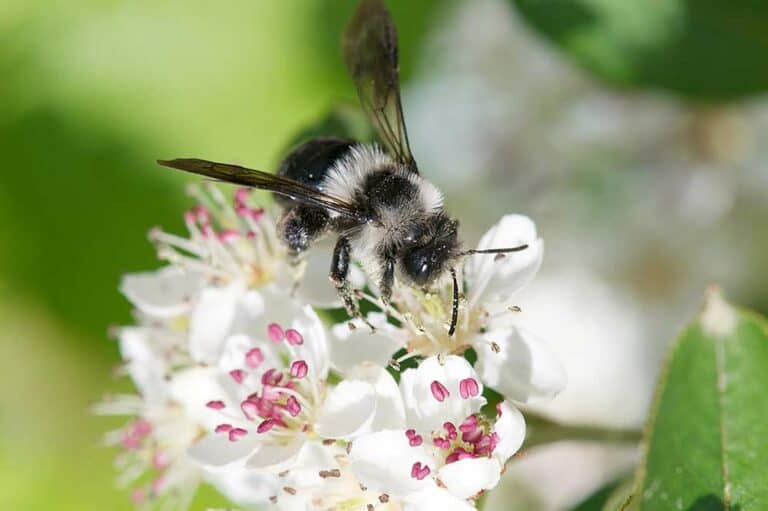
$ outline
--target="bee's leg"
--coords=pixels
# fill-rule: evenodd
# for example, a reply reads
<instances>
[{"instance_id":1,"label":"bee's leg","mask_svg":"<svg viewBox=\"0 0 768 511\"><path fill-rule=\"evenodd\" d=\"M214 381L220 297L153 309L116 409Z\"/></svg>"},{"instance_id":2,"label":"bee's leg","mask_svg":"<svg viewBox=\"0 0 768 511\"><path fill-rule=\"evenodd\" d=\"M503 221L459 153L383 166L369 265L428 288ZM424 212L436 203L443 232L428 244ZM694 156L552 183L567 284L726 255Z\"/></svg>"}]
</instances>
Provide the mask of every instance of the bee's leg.
<instances>
[{"instance_id":1,"label":"bee's leg","mask_svg":"<svg viewBox=\"0 0 768 511\"><path fill-rule=\"evenodd\" d=\"M379 290L382 303L386 310L389 306L394 283L395 260L393 258L386 256L382 262L382 269L381 278L379 282Z\"/></svg>"},{"instance_id":2,"label":"bee's leg","mask_svg":"<svg viewBox=\"0 0 768 511\"><path fill-rule=\"evenodd\" d=\"M349 284L348 277L349 267L351 260L351 244L349 240L346 236L341 236L336 243L333 253L329 277L342 300L347 313L352 317L361 319L373 332L375 329L362 315L360 311L359 305Z\"/></svg>"},{"instance_id":3,"label":"bee's leg","mask_svg":"<svg viewBox=\"0 0 768 511\"><path fill-rule=\"evenodd\" d=\"M286 210L278 225L279 234L288 249L288 260L292 270L291 275L293 282L291 289L291 294L295 293L298 288L306 267L305 254L310 247L312 242L325 233L329 227L329 217L325 211L316 208L300 205Z\"/></svg>"}]
</instances>

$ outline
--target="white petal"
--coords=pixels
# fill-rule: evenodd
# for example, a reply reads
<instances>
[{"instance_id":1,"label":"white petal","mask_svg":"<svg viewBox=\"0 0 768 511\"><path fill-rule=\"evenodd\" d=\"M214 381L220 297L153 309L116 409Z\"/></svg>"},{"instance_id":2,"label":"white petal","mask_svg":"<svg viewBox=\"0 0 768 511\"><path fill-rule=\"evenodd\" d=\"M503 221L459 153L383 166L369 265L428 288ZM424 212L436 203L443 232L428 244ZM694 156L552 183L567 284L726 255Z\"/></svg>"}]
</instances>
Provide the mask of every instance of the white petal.
<instances>
[{"instance_id":1,"label":"white petal","mask_svg":"<svg viewBox=\"0 0 768 511\"><path fill-rule=\"evenodd\" d=\"M355 330L350 330L347 322L340 323L333 326L331 340L331 362L334 368L342 372L348 371L353 367L366 362L386 367L392 356L403 344L396 339L397 328L387 322L386 315L379 313L370 313L366 319L378 329L374 334L361 320L352 320Z\"/></svg>"},{"instance_id":2,"label":"white petal","mask_svg":"<svg viewBox=\"0 0 768 511\"><path fill-rule=\"evenodd\" d=\"M478 249L504 248L528 244L528 248L522 251L509 253L497 258L494 254L481 254L470 256L465 265L465 277L468 283L468 301L470 306L486 301L500 301L505 302L531 280L539 269L543 255L543 242L537 236L535 224L530 218L522 215L506 215L481 238Z\"/></svg>"},{"instance_id":3,"label":"white petal","mask_svg":"<svg viewBox=\"0 0 768 511\"><path fill-rule=\"evenodd\" d=\"M230 464L241 463L253 452L256 446L256 438L250 433L236 442L229 441L227 435L223 434L212 434L205 437L190 447L188 453L191 458L206 468L213 468L225 466Z\"/></svg>"},{"instance_id":4,"label":"white petal","mask_svg":"<svg viewBox=\"0 0 768 511\"><path fill-rule=\"evenodd\" d=\"M143 313L158 318L171 318L188 312L191 305L191 299L203 284L203 278L201 274L172 266L168 266L154 272L136 273L123 276L120 286L120 291Z\"/></svg>"},{"instance_id":5,"label":"white petal","mask_svg":"<svg viewBox=\"0 0 768 511\"><path fill-rule=\"evenodd\" d=\"M291 438L288 443L284 444L269 443L261 442L255 453L248 459L246 464L248 468L258 470L275 473L288 469L294 466L297 458L298 458L305 443L304 436ZM254 433L251 431L246 437L250 436Z\"/></svg>"},{"instance_id":6,"label":"white petal","mask_svg":"<svg viewBox=\"0 0 768 511\"><path fill-rule=\"evenodd\" d=\"M495 458L468 458L443 466L439 471L439 477L449 492L458 498L466 499L484 490L494 488L498 483L500 478L501 466Z\"/></svg>"},{"instance_id":7,"label":"white petal","mask_svg":"<svg viewBox=\"0 0 768 511\"><path fill-rule=\"evenodd\" d=\"M216 490L233 502L241 506L266 506L270 497L279 493L283 485L277 475L265 474L246 468L238 463L228 467L215 470L208 470L205 475L205 480L215 486Z\"/></svg>"},{"instance_id":8,"label":"white petal","mask_svg":"<svg viewBox=\"0 0 768 511\"><path fill-rule=\"evenodd\" d=\"M162 357L155 350L157 346L153 346L152 330L138 327L127 327L120 330L119 339L120 353L127 366L128 373L144 399L150 402L157 402L165 400L167 396L167 383L165 379L168 369L167 365Z\"/></svg>"},{"instance_id":9,"label":"white petal","mask_svg":"<svg viewBox=\"0 0 768 511\"><path fill-rule=\"evenodd\" d=\"M419 462L429 465L431 458L423 446L411 447L405 434L405 430L386 430L362 436L352 442L352 446L349 456L351 469L362 484L374 492L387 493L394 496L404 496L435 483L431 477L426 477L420 481L410 476L414 463ZM430 466L434 474L435 466Z\"/></svg>"},{"instance_id":10,"label":"white petal","mask_svg":"<svg viewBox=\"0 0 768 511\"><path fill-rule=\"evenodd\" d=\"M237 409L237 403L229 399L227 393L218 380L218 371L212 367L194 367L175 372L170 382L170 393L173 400L182 406L188 419L210 431L214 430L217 425L224 422L232 423L232 419L224 416L221 411L210 409L206 405L209 401L218 400L224 401L227 408L232 409Z\"/></svg>"},{"instance_id":11,"label":"white petal","mask_svg":"<svg viewBox=\"0 0 768 511\"><path fill-rule=\"evenodd\" d=\"M279 325L285 330L292 328L298 331L305 341L302 345L290 347L282 346L291 359L298 358L304 359L308 363L310 376L316 378L325 379L330 366L328 344L324 325L313 308L300 302L286 293L279 290L274 286L262 292L264 307L263 317L253 322L245 332L259 339L266 339L267 328L269 324L275 323Z\"/></svg>"},{"instance_id":12,"label":"white petal","mask_svg":"<svg viewBox=\"0 0 768 511\"><path fill-rule=\"evenodd\" d=\"M492 454L503 464L513 455L519 450L523 443L525 437L526 425L522 413L515 407L511 404L505 401L500 406L501 415L497 420L494 426L494 431L499 435L499 441Z\"/></svg>"},{"instance_id":13,"label":"white petal","mask_svg":"<svg viewBox=\"0 0 768 511\"><path fill-rule=\"evenodd\" d=\"M372 385L375 393L376 407L375 414L369 426L370 431L378 431L386 429L400 429L405 427L405 409L399 388L393 377L382 367L370 364L363 364L351 370L347 376L350 380L355 379L365 381Z\"/></svg>"},{"instance_id":14,"label":"white petal","mask_svg":"<svg viewBox=\"0 0 768 511\"><path fill-rule=\"evenodd\" d=\"M511 328L495 329L482 335L484 342L474 344L478 354L477 370L484 382L503 394L506 398L523 403L535 402L536 400L551 399L565 387L567 380L564 368L545 343L523 328ZM499 352L494 352L488 344L493 341L499 347Z\"/></svg>"},{"instance_id":15,"label":"white petal","mask_svg":"<svg viewBox=\"0 0 768 511\"><path fill-rule=\"evenodd\" d=\"M479 411L486 401L482 396L483 386L471 365L461 356L446 356L443 365L435 356L425 359L416 369L408 369L402 373L400 384L409 424L425 434L435 430L440 430L445 422L449 421L458 426L466 417ZM460 381L471 378L475 380L479 387L477 396L464 399L460 393ZM443 385L450 395L441 402L433 395L432 384L436 381Z\"/></svg>"},{"instance_id":16,"label":"white petal","mask_svg":"<svg viewBox=\"0 0 768 511\"><path fill-rule=\"evenodd\" d=\"M431 486L410 495L405 499L403 511L432 511L436 510L445 511L474 511L476 508L465 500L456 497L444 489L435 486Z\"/></svg>"},{"instance_id":17,"label":"white petal","mask_svg":"<svg viewBox=\"0 0 768 511\"><path fill-rule=\"evenodd\" d=\"M342 303L338 293L330 282L328 277L334 247L330 244L320 244L308 252L306 271L299 285L297 292L300 300L320 308L330 308L341 307ZM362 288L365 283L365 277L363 273L354 263L349 269L348 279L352 288ZM284 289L289 289L293 284L289 271L282 270L278 279L278 283Z\"/></svg>"},{"instance_id":18,"label":"white petal","mask_svg":"<svg viewBox=\"0 0 768 511\"><path fill-rule=\"evenodd\" d=\"M207 363L215 363L220 355L225 338L229 335L236 315L238 299L243 293L242 284L234 283L224 288L208 287L199 294L199 298L191 313L189 331L190 353L195 360Z\"/></svg>"},{"instance_id":19,"label":"white petal","mask_svg":"<svg viewBox=\"0 0 768 511\"><path fill-rule=\"evenodd\" d=\"M331 390L328 394L319 413L315 428L318 434L327 438L349 438L368 427L373 419L376 408L375 388L367 382L352 380L344 380Z\"/></svg>"}]
</instances>

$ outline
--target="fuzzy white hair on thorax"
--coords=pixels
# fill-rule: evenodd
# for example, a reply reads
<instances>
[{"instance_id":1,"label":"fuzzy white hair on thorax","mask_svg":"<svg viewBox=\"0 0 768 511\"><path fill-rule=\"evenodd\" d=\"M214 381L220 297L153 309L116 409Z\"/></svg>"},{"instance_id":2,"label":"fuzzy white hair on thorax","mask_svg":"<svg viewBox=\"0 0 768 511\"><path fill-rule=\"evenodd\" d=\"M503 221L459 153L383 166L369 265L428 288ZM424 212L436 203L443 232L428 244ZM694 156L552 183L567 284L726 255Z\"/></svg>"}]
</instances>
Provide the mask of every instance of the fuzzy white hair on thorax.
<instances>
[{"instance_id":1,"label":"fuzzy white hair on thorax","mask_svg":"<svg viewBox=\"0 0 768 511\"><path fill-rule=\"evenodd\" d=\"M389 167L413 183L418 188L421 205L426 212L436 212L443 208L443 197L440 191L434 185L395 161L377 145L370 145L360 144L352 147L346 155L334 163L323 183L323 191L332 196L347 202L353 202L355 192L361 188L367 176L385 167Z\"/></svg>"}]
</instances>

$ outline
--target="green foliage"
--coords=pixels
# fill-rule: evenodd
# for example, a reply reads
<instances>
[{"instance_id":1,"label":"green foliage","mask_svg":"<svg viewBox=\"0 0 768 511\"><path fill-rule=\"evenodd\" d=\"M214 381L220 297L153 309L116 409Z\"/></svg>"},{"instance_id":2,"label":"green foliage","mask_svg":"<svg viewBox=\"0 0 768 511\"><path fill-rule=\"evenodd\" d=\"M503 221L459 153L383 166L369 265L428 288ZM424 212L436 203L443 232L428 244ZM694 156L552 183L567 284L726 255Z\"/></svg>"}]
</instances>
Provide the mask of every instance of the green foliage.
<instances>
[{"instance_id":1,"label":"green foliage","mask_svg":"<svg viewBox=\"0 0 768 511\"><path fill-rule=\"evenodd\" d=\"M630 0L511 0L528 23L561 48L570 57L606 81L618 86L661 88L695 99L716 100L731 99L768 90L768 68L765 64L768 47L768 4L758 0L675 0L649 3Z\"/></svg>"},{"instance_id":2,"label":"green foliage","mask_svg":"<svg viewBox=\"0 0 768 511\"><path fill-rule=\"evenodd\" d=\"M718 292L711 291L703 311L674 344L660 380L651 416L646 431L646 455L639 472L630 509L655 511L674 510L702 511L762 509L768 501L768 481L762 468L768 455L768 421L768 400L764 397L768 383L768 323L757 315L736 310L722 300Z\"/></svg>"}]
</instances>

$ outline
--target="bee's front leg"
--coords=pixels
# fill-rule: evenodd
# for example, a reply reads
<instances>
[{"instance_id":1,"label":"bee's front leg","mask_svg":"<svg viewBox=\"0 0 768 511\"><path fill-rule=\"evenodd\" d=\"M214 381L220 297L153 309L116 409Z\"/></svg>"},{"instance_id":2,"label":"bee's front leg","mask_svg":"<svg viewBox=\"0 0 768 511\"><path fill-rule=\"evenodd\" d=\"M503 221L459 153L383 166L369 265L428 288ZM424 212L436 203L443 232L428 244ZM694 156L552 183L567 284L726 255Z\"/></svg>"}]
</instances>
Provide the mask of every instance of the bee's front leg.
<instances>
[{"instance_id":1,"label":"bee's front leg","mask_svg":"<svg viewBox=\"0 0 768 511\"><path fill-rule=\"evenodd\" d=\"M334 249L329 277L343 301L344 306L347 312L351 317L361 319L373 332L376 329L363 316L360 311L359 305L349 284L348 277L351 260L351 244L349 238L342 236L338 240Z\"/></svg>"},{"instance_id":2,"label":"bee's front leg","mask_svg":"<svg viewBox=\"0 0 768 511\"><path fill-rule=\"evenodd\" d=\"M318 209L300 205L286 210L278 225L279 235L288 250L288 260L291 270L292 285L290 294L294 295L298 289L306 267L305 255L311 244L328 230L329 220L327 213Z\"/></svg>"},{"instance_id":3,"label":"bee's front leg","mask_svg":"<svg viewBox=\"0 0 768 511\"><path fill-rule=\"evenodd\" d=\"M382 271L379 283L379 288L380 296L384 309L388 309L390 303L394 282L395 259L386 255L382 262Z\"/></svg>"}]
</instances>

